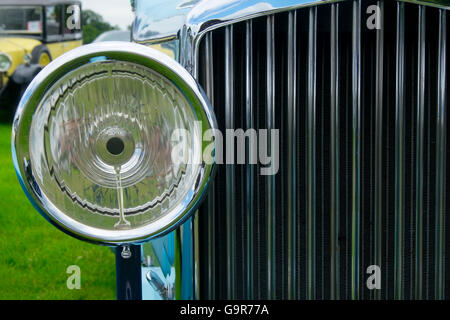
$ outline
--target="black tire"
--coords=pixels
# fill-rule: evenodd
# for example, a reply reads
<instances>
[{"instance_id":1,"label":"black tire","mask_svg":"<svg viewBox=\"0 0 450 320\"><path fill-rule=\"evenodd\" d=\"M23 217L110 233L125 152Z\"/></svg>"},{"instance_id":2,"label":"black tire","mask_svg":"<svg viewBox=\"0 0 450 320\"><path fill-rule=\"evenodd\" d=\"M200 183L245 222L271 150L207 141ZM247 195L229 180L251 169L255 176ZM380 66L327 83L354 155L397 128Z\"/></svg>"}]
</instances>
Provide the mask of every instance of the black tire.
<instances>
[{"instance_id":1,"label":"black tire","mask_svg":"<svg viewBox=\"0 0 450 320\"><path fill-rule=\"evenodd\" d=\"M31 57L31 61L29 61L33 64L39 64L39 62L40 58L43 53L47 54L50 59L50 61L52 61L52 57L49 50L48 49L45 45L39 45L32 50Z\"/></svg>"},{"instance_id":2,"label":"black tire","mask_svg":"<svg viewBox=\"0 0 450 320\"><path fill-rule=\"evenodd\" d=\"M0 122L5 121L10 122L13 118L19 102L21 98L27 87L27 84L14 84L9 85L6 92L0 100L0 105L2 113L1 117L2 121Z\"/></svg>"}]
</instances>

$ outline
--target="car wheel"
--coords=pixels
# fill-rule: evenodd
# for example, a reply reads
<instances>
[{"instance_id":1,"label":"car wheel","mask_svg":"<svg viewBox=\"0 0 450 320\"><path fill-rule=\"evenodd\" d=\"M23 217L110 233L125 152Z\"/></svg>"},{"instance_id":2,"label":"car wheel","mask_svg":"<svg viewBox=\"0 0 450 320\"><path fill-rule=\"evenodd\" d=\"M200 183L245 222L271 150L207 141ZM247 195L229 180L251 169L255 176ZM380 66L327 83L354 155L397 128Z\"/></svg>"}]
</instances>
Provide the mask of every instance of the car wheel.
<instances>
[{"instance_id":1,"label":"car wheel","mask_svg":"<svg viewBox=\"0 0 450 320\"><path fill-rule=\"evenodd\" d=\"M50 52L46 46L44 45L40 45L33 49L31 56L31 63L34 64L38 64L44 67L49 64L52 60Z\"/></svg>"}]
</instances>

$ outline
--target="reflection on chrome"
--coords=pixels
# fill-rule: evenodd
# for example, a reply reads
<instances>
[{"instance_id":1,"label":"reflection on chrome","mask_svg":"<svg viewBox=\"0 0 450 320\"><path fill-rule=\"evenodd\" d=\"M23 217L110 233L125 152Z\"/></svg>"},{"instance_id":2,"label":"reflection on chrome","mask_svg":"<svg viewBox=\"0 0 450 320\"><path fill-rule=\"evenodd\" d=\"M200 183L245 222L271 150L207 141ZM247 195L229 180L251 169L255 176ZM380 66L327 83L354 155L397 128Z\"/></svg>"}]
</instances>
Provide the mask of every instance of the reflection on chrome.
<instances>
[{"instance_id":1,"label":"reflection on chrome","mask_svg":"<svg viewBox=\"0 0 450 320\"><path fill-rule=\"evenodd\" d=\"M154 222L179 203L195 182L199 165L172 163L172 149L171 134L177 127L192 132L191 139L177 142L177 152L187 159L186 163L201 163L192 152L197 129L194 125L196 117L185 97L168 79L147 68L128 62L106 60L86 64L68 73L54 84L42 99L31 124L30 139L30 155L32 171L41 190L52 203L71 218L86 225L107 230L136 228Z\"/></svg>"}]
</instances>

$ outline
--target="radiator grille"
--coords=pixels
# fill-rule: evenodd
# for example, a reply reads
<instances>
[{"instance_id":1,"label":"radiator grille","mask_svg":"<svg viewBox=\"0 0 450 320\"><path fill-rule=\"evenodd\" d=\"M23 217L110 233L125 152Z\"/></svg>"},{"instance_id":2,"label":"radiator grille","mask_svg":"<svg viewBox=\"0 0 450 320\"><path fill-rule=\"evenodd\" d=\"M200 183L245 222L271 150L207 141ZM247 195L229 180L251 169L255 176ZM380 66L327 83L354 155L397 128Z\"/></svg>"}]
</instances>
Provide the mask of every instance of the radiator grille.
<instances>
[{"instance_id":1,"label":"radiator grille","mask_svg":"<svg viewBox=\"0 0 450 320\"><path fill-rule=\"evenodd\" d=\"M278 128L280 133L280 169L276 176L259 175L260 165L220 165L212 192L199 213L200 281L200 297L207 299L245 298L254 299L450 299L450 270L448 249L450 245L450 221L448 217L450 172L446 167L449 158L447 121L448 69L446 44L449 34L446 10L395 1L363 1L355 0L309 7L257 18L216 29L205 35L200 44L199 80L211 99L222 133L227 128ZM366 271L371 264L381 267L381 290L369 290L366 284L369 275ZM377 4L382 18L380 29L369 29L367 7Z\"/></svg>"}]
</instances>

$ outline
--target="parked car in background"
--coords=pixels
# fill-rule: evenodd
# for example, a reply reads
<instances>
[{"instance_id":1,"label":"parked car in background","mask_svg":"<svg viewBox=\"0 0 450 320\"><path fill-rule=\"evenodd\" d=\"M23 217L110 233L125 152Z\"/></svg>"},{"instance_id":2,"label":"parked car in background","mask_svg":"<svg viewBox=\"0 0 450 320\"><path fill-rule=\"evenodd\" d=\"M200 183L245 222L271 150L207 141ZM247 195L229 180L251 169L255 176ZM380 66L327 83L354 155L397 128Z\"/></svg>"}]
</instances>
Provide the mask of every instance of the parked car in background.
<instances>
[{"instance_id":1,"label":"parked car in background","mask_svg":"<svg viewBox=\"0 0 450 320\"><path fill-rule=\"evenodd\" d=\"M111 41L124 41L128 42L131 41L131 33L130 31L116 30L111 30L113 31L108 31L101 34L92 42L94 43L98 42Z\"/></svg>"},{"instance_id":2,"label":"parked car in background","mask_svg":"<svg viewBox=\"0 0 450 320\"><path fill-rule=\"evenodd\" d=\"M57 57L70 50L82 45L81 12L81 2L72 0L5 0L0 3L0 105L9 104L14 106L30 82L39 71Z\"/></svg>"}]
</instances>

